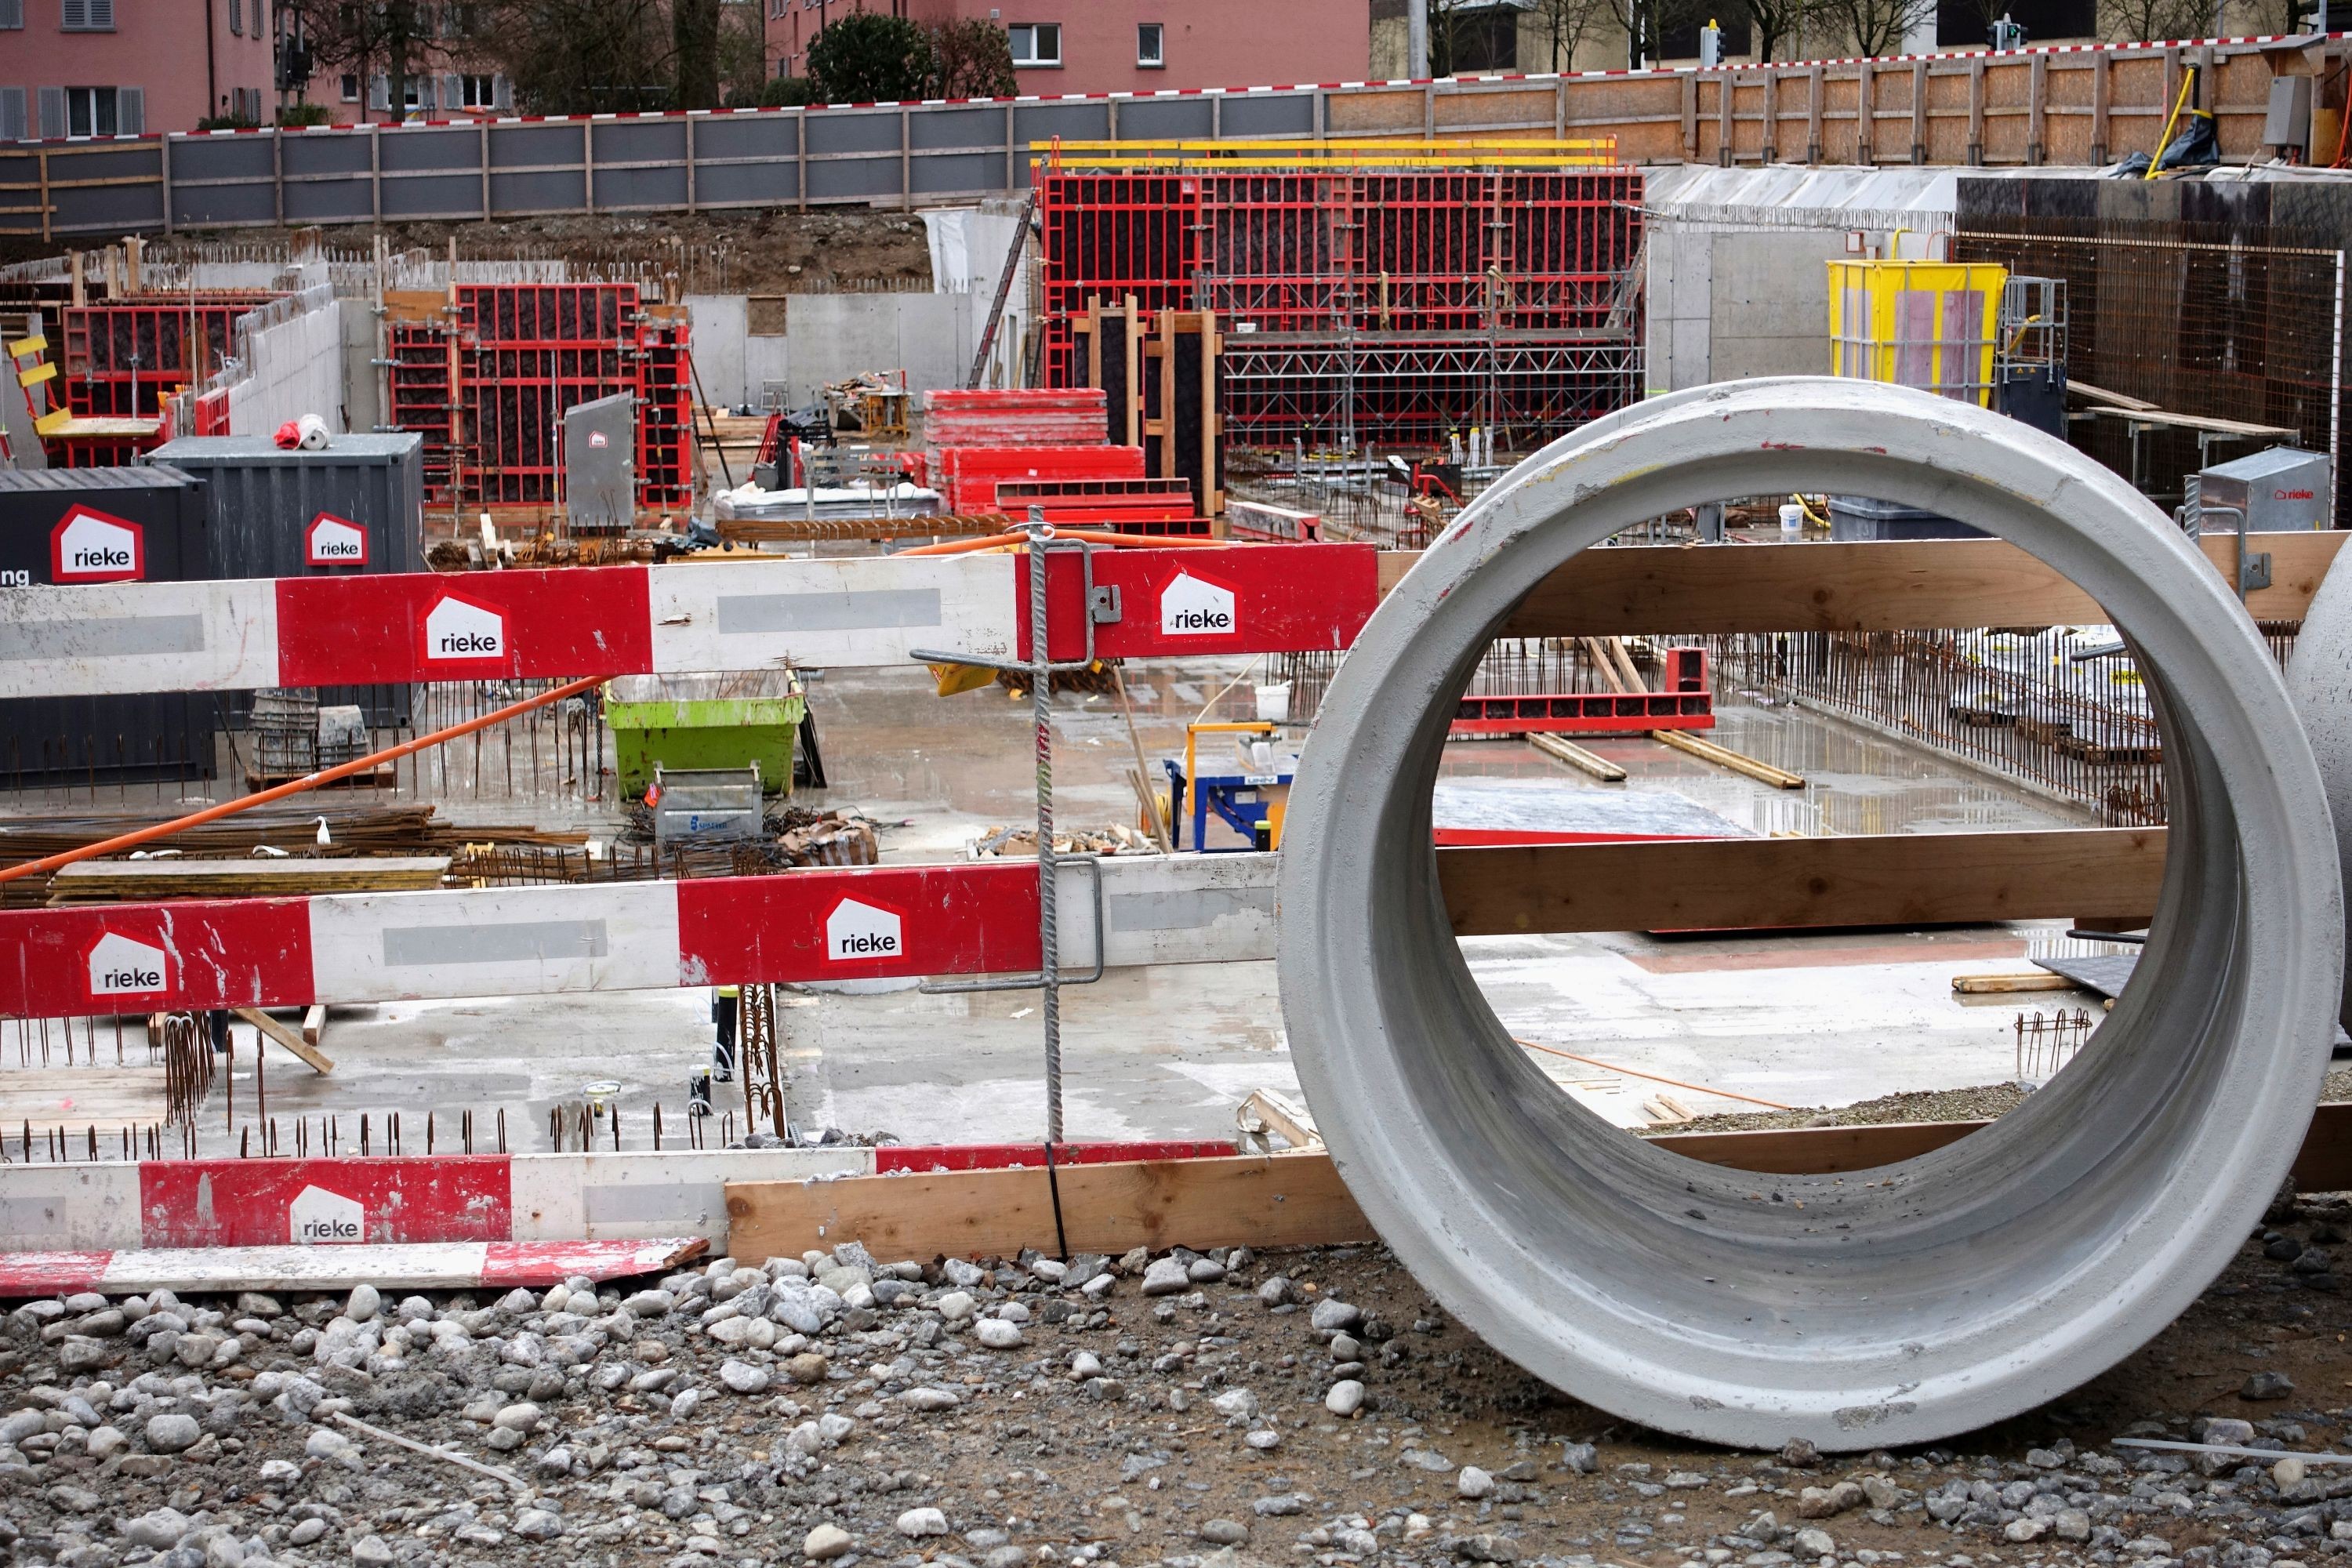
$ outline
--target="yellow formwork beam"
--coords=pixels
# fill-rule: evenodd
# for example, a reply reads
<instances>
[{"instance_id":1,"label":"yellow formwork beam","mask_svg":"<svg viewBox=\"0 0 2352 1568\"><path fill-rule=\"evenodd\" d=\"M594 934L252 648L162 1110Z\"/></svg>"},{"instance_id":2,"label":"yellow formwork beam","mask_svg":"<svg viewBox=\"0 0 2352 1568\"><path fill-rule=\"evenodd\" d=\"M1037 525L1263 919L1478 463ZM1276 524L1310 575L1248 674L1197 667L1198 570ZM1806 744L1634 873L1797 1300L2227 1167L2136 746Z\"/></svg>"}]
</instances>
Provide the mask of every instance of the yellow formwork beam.
<instances>
[{"instance_id":1,"label":"yellow formwork beam","mask_svg":"<svg viewBox=\"0 0 2352 1568\"><path fill-rule=\"evenodd\" d=\"M1045 163L1085 168L1129 167L1272 167L1309 169L1364 167L1443 168L1505 164L1526 167L1610 167L1618 162L1614 137L1572 139L1465 137L1455 139L1334 139L1069 141L1032 142L1031 147Z\"/></svg>"}]
</instances>

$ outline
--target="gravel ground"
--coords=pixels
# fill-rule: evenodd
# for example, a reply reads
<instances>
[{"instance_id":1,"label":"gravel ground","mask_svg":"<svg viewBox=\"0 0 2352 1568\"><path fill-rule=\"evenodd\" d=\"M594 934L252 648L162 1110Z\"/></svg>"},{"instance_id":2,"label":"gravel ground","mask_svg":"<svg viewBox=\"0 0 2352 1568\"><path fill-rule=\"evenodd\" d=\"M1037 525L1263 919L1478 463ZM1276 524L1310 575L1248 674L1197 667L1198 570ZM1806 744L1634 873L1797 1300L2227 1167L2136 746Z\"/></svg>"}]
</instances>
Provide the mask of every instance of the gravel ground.
<instances>
[{"instance_id":1,"label":"gravel ground","mask_svg":"<svg viewBox=\"0 0 2352 1568\"><path fill-rule=\"evenodd\" d=\"M2352 1211L2334 1197L2274 1218L2193 1309L2155 1342L2057 1405L1937 1448L1832 1458L1718 1451L1618 1423L1524 1376L1446 1319L1378 1248L1148 1258L877 1264L855 1246L752 1268L727 1259L654 1283L484 1296L341 1297L38 1300L0 1320L1 1549L12 1563L266 1568L266 1564L762 1564L793 1561L960 1565L1537 1563L1832 1567L2121 1564L2269 1568L2352 1550L2352 1479L2332 1468L2111 1447L2134 1432L2305 1450L2339 1436L2347 1311L2330 1268ZM506 1470L512 1484L345 1425L345 1417Z\"/></svg>"},{"instance_id":2,"label":"gravel ground","mask_svg":"<svg viewBox=\"0 0 2352 1568\"><path fill-rule=\"evenodd\" d=\"M1683 1123L1641 1130L1649 1134L1752 1131L1927 1121L1991 1120L2021 1103L2028 1091L2013 1084L2004 1083L1954 1089L1900 1093L1827 1110L1813 1109L1715 1115Z\"/></svg>"}]
</instances>

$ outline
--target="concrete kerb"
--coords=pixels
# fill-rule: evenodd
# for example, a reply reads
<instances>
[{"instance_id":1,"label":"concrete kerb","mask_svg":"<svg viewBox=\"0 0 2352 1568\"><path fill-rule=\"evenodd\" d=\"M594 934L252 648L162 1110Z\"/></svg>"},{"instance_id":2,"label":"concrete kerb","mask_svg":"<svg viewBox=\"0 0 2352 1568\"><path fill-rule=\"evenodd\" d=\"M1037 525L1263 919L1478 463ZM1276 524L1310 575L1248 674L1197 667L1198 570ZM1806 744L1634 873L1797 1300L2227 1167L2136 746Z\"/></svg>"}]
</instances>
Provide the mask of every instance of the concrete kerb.
<instances>
[{"instance_id":1,"label":"concrete kerb","mask_svg":"<svg viewBox=\"0 0 2352 1568\"><path fill-rule=\"evenodd\" d=\"M2015 1414L2092 1377L2166 1325L2222 1267L2284 1177L2325 1072L2342 976L2340 882L2316 765L2253 626L2185 538L2122 481L2058 442L1974 408L1896 387L1794 377L1675 394L1601 421L1532 458L1465 512L1376 613L1333 682L1293 790L1282 868L1279 963L1286 1023L1302 1085L1350 1192L1421 1283L1501 1352L1581 1399L1662 1428L1729 1445L1773 1447L1794 1436L1841 1450L1929 1440ZM1823 488L1901 501L1965 520L2022 547L2087 589L2138 643L2167 726L2176 837L2145 972L2071 1069L2011 1116L1937 1152L1858 1176L1746 1177L1640 1145L1549 1089L1488 1009L1449 933L1431 850L1430 790L1454 703L1486 643L1532 585L1579 551L1642 519L1714 499Z\"/></svg>"}]
</instances>

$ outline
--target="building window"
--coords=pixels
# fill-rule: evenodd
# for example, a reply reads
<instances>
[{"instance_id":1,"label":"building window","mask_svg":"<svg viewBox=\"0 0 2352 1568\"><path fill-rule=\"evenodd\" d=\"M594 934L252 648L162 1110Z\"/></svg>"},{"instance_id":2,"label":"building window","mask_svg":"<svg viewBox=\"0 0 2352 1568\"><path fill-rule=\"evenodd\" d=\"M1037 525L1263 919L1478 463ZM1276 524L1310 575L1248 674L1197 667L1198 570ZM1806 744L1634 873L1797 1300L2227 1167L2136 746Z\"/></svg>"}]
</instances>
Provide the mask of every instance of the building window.
<instances>
[{"instance_id":1,"label":"building window","mask_svg":"<svg viewBox=\"0 0 2352 1568\"><path fill-rule=\"evenodd\" d=\"M1062 63L1061 35L1059 24L1015 24L1006 28L1015 67L1059 67Z\"/></svg>"},{"instance_id":2,"label":"building window","mask_svg":"<svg viewBox=\"0 0 2352 1568\"><path fill-rule=\"evenodd\" d=\"M109 136L118 133L118 91L112 87L69 87L65 89L67 111L67 134L70 137Z\"/></svg>"},{"instance_id":3,"label":"building window","mask_svg":"<svg viewBox=\"0 0 2352 1568\"><path fill-rule=\"evenodd\" d=\"M1157 23L1139 23L1137 27L1137 64L1139 68L1161 68L1165 66L1163 25Z\"/></svg>"},{"instance_id":4,"label":"building window","mask_svg":"<svg viewBox=\"0 0 2352 1568\"><path fill-rule=\"evenodd\" d=\"M341 101L348 103L360 102L361 79L357 73L342 73L340 79L340 93Z\"/></svg>"},{"instance_id":5,"label":"building window","mask_svg":"<svg viewBox=\"0 0 2352 1568\"><path fill-rule=\"evenodd\" d=\"M496 77L492 75L468 75L460 78L462 108L488 110L497 108Z\"/></svg>"},{"instance_id":6,"label":"building window","mask_svg":"<svg viewBox=\"0 0 2352 1568\"><path fill-rule=\"evenodd\" d=\"M251 34L257 39L266 37L264 10L264 0L252 0ZM236 0L230 0L233 5Z\"/></svg>"},{"instance_id":7,"label":"building window","mask_svg":"<svg viewBox=\"0 0 2352 1568\"><path fill-rule=\"evenodd\" d=\"M227 8L227 20L230 32L235 36L243 36L243 7L238 0L232 0Z\"/></svg>"},{"instance_id":8,"label":"building window","mask_svg":"<svg viewBox=\"0 0 2352 1568\"><path fill-rule=\"evenodd\" d=\"M60 29L68 31L113 31L115 26L113 0L60 0Z\"/></svg>"},{"instance_id":9,"label":"building window","mask_svg":"<svg viewBox=\"0 0 2352 1568\"><path fill-rule=\"evenodd\" d=\"M25 26L23 0L0 0L0 30L22 29Z\"/></svg>"}]
</instances>

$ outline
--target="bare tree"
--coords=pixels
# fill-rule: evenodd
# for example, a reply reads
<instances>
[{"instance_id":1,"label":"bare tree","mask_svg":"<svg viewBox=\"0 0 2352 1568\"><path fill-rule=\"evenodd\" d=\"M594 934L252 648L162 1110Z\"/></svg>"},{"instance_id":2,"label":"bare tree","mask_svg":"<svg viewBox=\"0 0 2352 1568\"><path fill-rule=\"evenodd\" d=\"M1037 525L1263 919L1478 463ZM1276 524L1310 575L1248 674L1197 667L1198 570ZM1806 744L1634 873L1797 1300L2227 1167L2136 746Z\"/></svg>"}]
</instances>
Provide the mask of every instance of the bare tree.
<instances>
[{"instance_id":1,"label":"bare tree","mask_svg":"<svg viewBox=\"0 0 2352 1568\"><path fill-rule=\"evenodd\" d=\"M2201 37L2211 29L2212 9L2206 0L2099 0L2098 16L2103 37L2118 41L2153 41Z\"/></svg>"},{"instance_id":2,"label":"bare tree","mask_svg":"<svg viewBox=\"0 0 2352 1568\"><path fill-rule=\"evenodd\" d=\"M1549 49L1549 69L1556 73L1574 69L1577 52L1587 41L1602 35L1619 24L1615 0L1536 0L1535 10L1541 23ZM1523 68L1531 68L1533 62L1521 61Z\"/></svg>"},{"instance_id":3,"label":"bare tree","mask_svg":"<svg viewBox=\"0 0 2352 1568\"><path fill-rule=\"evenodd\" d=\"M1798 48L1806 36L1819 26L1827 0L1746 0L1745 9L1751 24L1756 58L1760 62L1774 60L1784 48Z\"/></svg>"},{"instance_id":4,"label":"bare tree","mask_svg":"<svg viewBox=\"0 0 2352 1568\"><path fill-rule=\"evenodd\" d=\"M719 55L720 0L670 0L676 82L672 108L682 110L709 110L719 108Z\"/></svg>"},{"instance_id":5,"label":"bare tree","mask_svg":"<svg viewBox=\"0 0 2352 1568\"><path fill-rule=\"evenodd\" d=\"M1855 55L1866 58L1899 53L1906 38L1916 28L1935 16L1936 0L1826 0L1826 20L1846 35Z\"/></svg>"},{"instance_id":6,"label":"bare tree","mask_svg":"<svg viewBox=\"0 0 2352 1568\"><path fill-rule=\"evenodd\" d=\"M676 36L669 12L661 0L488 0L477 7L470 47L478 58L496 62L512 82L520 106L538 113L579 113L667 108L677 88Z\"/></svg>"},{"instance_id":7,"label":"bare tree","mask_svg":"<svg viewBox=\"0 0 2352 1568\"><path fill-rule=\"evenodd\" d=\"M316 66L356 73L362 83L362 119L366 110L364 87L380 68L387 80L386 122L396 123L403 118L411 68L428 30L420 0L280 0L280 10L299 25Z\"/></svg>"}]
</instances>

